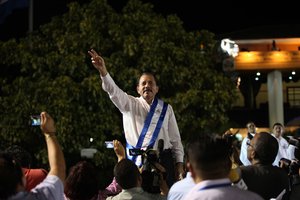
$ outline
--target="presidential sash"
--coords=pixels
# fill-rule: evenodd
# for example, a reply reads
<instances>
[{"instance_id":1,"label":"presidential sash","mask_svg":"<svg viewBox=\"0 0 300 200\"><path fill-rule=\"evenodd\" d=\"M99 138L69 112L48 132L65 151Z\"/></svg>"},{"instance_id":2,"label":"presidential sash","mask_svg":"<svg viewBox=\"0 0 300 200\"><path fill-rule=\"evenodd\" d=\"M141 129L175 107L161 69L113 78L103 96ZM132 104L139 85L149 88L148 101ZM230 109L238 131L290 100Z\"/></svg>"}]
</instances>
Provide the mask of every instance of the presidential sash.
<instances>
[{"instance_id":1,"label":"presidential sash","mask_svg":"<svg viewBox=\"0 0 300 200\"><path fill-rule=\"evenodd\" d=\"M163 123L168 106L168 104L159 99L155 98L150 108L150 110L145 120L143 128L140 135L137 143L135 147L127 143L126 145L127 151L127 157L134 162L140 167L142 164L141 159L137 159L138 156L131 156L129 153L129 149L140 149L143 147L147 146L147 149L152 148L153 148L154 145L159 133ZM149 138L151 137L150 141L145 141L145 137Z\"/></svg>"}]
</instances>

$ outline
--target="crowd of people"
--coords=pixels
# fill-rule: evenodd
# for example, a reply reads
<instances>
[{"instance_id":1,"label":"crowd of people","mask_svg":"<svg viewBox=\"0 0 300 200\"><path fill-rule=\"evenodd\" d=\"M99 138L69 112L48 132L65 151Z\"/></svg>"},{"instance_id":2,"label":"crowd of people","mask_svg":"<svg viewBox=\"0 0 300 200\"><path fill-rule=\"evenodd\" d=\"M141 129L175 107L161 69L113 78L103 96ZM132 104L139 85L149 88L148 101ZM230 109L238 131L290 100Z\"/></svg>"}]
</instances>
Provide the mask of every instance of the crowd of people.
<instances>
[{"instance_id":1,"label":"crowd of people","mask_svg":"<svg viewBox=\"0 0 300 200\"><path fill-rule=\"evenodd\" d=\"M248 132L239 146L234 141L232 135L202 132L195 135L183 146L172 106L156 97L158 90L157 80L151 72L144 73L138 78L137 91L140 97L134 97L121 90L115 83L106 68L104 60L94 49L89 52L93 66L99 71L103 89L108 94L110 99L123 115L123 125L126 141L126 145L115 139L113 145L117 161L113 171L114 177L111 182L104 190L100 189L101 179L98 175L98 169L90 159L81 160L67 170L64 155L56 136L56 127L53 118L46 112L41 112L41 131L45 138L48 155L49 171L31 168L31 156L26 150L19 146L13 145L0 153L0 199L16 200L27 199L82 200L125 200L129 199L136 200L160 199L175 200L227 199L246 200L260 200L264 199L289 200L300 199L300 163L299 138L284 139L284 126L280 123L275 123L271 132L258 132L254 121L246 124Z\"/></svg>"}]
</instances>

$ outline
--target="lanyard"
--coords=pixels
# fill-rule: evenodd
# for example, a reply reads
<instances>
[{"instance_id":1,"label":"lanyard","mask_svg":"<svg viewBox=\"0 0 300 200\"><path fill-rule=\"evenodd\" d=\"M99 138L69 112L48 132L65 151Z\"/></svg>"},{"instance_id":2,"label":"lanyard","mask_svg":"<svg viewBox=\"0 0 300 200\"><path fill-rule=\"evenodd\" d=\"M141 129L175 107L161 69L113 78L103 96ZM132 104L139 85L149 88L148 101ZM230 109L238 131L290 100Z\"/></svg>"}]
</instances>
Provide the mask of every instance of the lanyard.
<instances>
[{"instance_id":1,"label":"lanyard","mask_svg":"<svg viewBox=\"0 0 300 200\"><path fill-rule=\"evenodd\" d=\"M204 190L215 188L226 187L231 186L231 183L224 183L220 184L217 184L205 186L199 189L199 191Z\"/></svg>"}]
</instances>

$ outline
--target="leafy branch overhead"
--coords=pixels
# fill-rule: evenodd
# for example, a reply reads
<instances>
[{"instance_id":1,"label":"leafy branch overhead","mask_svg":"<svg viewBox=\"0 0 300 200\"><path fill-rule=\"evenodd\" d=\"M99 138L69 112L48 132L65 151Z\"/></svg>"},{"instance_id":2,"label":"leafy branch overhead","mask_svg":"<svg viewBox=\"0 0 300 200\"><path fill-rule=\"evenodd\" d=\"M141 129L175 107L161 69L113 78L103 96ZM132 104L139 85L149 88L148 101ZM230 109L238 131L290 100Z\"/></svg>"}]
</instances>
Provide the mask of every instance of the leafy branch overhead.
<instances>
[{"instance_id":1,"label":"leafy branch overhead","mask_svg":"<svg viewBox=\"0 0 300 200\"><path fill-rule=\"evenodd\" d=\"M231 106L235 96L234 84L220 70L214 58L216 41L213 33L203 30L196 32L188 32L184 30L182 22L176 15L163 16L154 12L151 4L141 2L137 0L130 0L120 13L116 12L105 0L92 0L89 4L69 3L69 11L63 15L54 17L51 22L40 27L26 37L19 40L14 39L0 43L0 82L0 117L0 144L2 148L17 142L26 147L40 159L46 153L42 151L43 147L40 130L28 125L29 116L45 110L55 118L57 124L58 136L66 154L73 154L78 155L80 149L93 146L100 150L104 148L104 140L122 139L122 122L121 115L102 88L98 72L92 66L87 51L92 48L100 52L104 58L109 72L119 86L129 94L136 95L136 81L141 72L150 70L156 74L159 81L160 90L159 96L173 106L183 140L187 139L193 134L197 134L201 130L219 127L227 123L226 112ZM100 151L100 158L104 155L106 151ZM91 144L90 138L95 139Z\"/></svg>"}]
</instances>

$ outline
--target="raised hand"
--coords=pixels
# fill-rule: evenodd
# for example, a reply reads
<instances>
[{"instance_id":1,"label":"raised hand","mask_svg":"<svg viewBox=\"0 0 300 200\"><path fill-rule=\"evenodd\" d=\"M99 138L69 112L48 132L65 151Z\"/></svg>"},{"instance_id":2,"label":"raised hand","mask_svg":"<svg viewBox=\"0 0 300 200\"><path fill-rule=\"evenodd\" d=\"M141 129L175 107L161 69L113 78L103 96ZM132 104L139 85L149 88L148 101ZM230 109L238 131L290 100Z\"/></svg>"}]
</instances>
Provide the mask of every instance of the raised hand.
<instances>
[{"instance_id":1,"label":"raised hand","mask_svg":"<svg viewBox=\"0 0 300 200\"><path fill-rule=\"evenodd\" d=\"M89 51L88 52L91 57L91 60L94 67L100 72L101 76L106 76L107 72L107 71L104 60L94 49L92 49Z\"/></svg>"}]
</instances>

